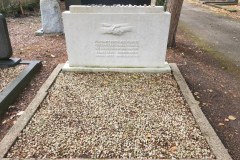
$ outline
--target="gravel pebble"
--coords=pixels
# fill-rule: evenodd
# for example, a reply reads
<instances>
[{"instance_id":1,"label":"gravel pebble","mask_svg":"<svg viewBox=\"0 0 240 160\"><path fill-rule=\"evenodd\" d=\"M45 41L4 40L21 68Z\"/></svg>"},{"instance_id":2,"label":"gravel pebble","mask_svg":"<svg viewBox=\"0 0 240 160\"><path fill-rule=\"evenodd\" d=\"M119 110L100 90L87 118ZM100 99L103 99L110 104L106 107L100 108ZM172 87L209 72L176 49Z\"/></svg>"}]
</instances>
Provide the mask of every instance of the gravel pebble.
<instances>
[{"instance_id":1,"label":"gravel pebble","mask_svg":"<svg viewBox=\"0 0 240 160\"><path fill-rule=\"evenodd\" d=\"M7 85L12 81L24 70L25 66L26 65L18 65L14 67L4 68L0 68L0 92L2 92Z\"/></svg>"},{"instance_id":2,"label":"gravel pebble","mask_svg":"<svg viewBox=\"0 0 240 160\"><path fill-rule=\"evenodd\" d=\"M8 158L155 158L215 158L194 119L180 91L176 82L171 74L117 73L60 73L53 86L50 88L49 93L30 122L21 134L16 142L7 155Z\"/></svg>"}]
</instances>

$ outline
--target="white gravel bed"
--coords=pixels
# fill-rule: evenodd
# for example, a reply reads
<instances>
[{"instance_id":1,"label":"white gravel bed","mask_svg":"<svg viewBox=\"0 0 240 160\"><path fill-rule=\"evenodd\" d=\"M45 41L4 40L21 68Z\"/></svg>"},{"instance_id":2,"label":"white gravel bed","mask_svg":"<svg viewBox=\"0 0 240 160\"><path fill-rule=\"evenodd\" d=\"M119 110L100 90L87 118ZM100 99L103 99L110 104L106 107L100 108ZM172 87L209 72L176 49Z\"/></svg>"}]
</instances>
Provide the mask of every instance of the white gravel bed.
<instances>
[{"instance_id":1,"label":"white gravel bed","mask_svg":"<svg viewBox=\"0 0 240 160\"><path fill-rule=\"evenodd\" d=\"M170 73L166 74L152 74L136 73L132 74L124 73L60 73L57 78L56 81L49 91L49 95L45 99L39 109L25 129L23 131L16 142L7 155L8 158L152 158L156 159L167 158L215 158L197 125L180 91L176 82Z\"/></svg>"},{"instance_id":2,"label":"white gravel bed","mask_svg":"<svg viewBox=\"0 0 240 160\"><path fill-rule=\"evenodd\" d=\"M2 92L7 85L12 81L23 71L26 66L27 65L18 65L14 67L4 68L0 68L0 92Z\"/></svg>"}]
</instances>

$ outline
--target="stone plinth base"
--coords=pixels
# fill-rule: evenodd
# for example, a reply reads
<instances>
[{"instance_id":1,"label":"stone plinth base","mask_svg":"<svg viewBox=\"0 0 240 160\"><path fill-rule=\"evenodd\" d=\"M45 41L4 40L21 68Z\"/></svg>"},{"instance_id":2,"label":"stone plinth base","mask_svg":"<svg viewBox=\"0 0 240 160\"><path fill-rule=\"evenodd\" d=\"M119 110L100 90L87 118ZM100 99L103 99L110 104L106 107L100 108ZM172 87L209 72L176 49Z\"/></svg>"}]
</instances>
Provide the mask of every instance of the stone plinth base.
<instances>
[{"instance_id":1,"label":"stone plinth base","mask_svg":"<svg viewBox=\"0 0 240 160\"><path fill-rule=\"evenodd\" d=\"M69 62L66 62L62 69L63 71L70 72L125 72L132 73L141 72L158 73L166 73L171 72L171 69L167 61L163 67L155 68L109 68L105 67L107 68L100 67L102 68L94 67L71 67L69 66Z\"/></svg>"}]
</instances>

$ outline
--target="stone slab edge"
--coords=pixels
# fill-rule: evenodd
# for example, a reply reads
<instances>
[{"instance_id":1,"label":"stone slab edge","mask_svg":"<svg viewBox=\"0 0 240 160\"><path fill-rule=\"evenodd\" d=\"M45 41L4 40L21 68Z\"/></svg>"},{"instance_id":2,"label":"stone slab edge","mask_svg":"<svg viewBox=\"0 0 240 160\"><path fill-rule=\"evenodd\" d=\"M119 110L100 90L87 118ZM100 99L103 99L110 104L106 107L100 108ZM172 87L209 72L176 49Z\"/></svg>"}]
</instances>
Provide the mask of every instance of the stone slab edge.
<instances>
[{"instance_id":1,"label":"stone slab edge","mask_svg":"<svg viewBox=\"0 0 240 160\"><path fill-rule=\"evenodd\" d=\"M43 100L47 95L47 92L49 88L50 88L57 76L61 70L63 65L61 64L57 66L49 77L46 81L42 86L35 97L26 109L23 114L19 117L17 121L11 128L5 136L0 143L0 159L4 157L7 153L11 147L14 143L21 132L25 127L28 123L34 114L37 110L39 106Z\"/></svg>"},{"instance_id":2,"label":"stone slab edge","mask_svg":"<svg viewBox=\"0 0 240 160\"><path fill-rule=\"evenodd\" d=\"M227 150L224 146L221 141L217 135L209 122L202 111L199 106L199 102L196 101L189 88L185 80L180 72L180 71L175 63L171 63L170 66L175 79L177 82L182 93L186 100L197 123L198 124L203 135L206 139L212 151L218 160L232 160L232 159Z\"/></svg>"},{"instance_id":3,"label":"stone slab edge","mask_svg":"<svg viewBox=\"0 0 240 160\"><path fill-rule=\"evenodd\" d=\"M164 66L160 68L109 68L105 67L107 68L87 67L70 67L68 62L66 62L62 70L65 72L123 72L132 73L141 72L158 73L166 73L171 72L171 69L168 63L166 62Z\"/></svg>"},{"instance_id":4,"label":"stone slab edge","mask_svg":"<svg viewBox=\"0 0 240 160\"><path fill-rule=\"evenodd\" d=\"M39 70L41 66L41 62L39 61L23 61L19 64L28 64L28 65L14 80L7 85L5 89L1 92L0 99L0 115L4 114L5 112L8 108L11 103L15 100L25 87L30 81L31 80L33 75Z\"/></svg>"},{"instance_id":5,"label":"stone slab edge","mask_svg":"<svg viewBox=\"0 0 240 160\"><path fill-rule=\"evenodd\" d=\"M0 60L0 68L13 67L19 64L21 60L20 58L11 58L4 60Z\"/></svg>"},{"instance_id":6,"label":"stone slab edge","mask_svg":"<svg viewBox=\"0 0 240 160\"><path fill-rule=\"evenodd\" d=\"M226 8L223 7L225 6L217 3L206 3L206 5L217 8L225 10L231 12L236 12L239 10L235 9L231 9L233 10ZM225 4L228 5L234 5L232 4ZM235 5L237 5L236 3Z\"/></svg>"}]
</instances>

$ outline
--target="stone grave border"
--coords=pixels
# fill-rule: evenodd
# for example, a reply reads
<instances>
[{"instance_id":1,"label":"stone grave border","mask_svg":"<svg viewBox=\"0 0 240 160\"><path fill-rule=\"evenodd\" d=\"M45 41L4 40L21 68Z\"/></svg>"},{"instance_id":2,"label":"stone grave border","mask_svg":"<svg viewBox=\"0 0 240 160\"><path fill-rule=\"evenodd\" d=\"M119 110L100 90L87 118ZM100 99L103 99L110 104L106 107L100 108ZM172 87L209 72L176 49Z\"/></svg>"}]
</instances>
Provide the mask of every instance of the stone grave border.
<instances>
[{"instance_id":1,"label":"stone grave border","mask_svg":"<svg viewBox=\"0 0 240 160\"><path fill-rule=\"evenodd\" d=\"M41 62L39 61L22 61L18 64L20 65L22 64L27 66L14 80L9 83L1 93L0 98L0 115L4 114L7 110L9 106L19 95L25 87L29 83L32 78L33 75L39 70L41 66Z\"/></svg>"},{"instance_id":2,"label":"stone grave border","mask_svg":"<svg viewBox=\"0 0 240 160\"><path fill-rule=\"evenodd\" d=\"M222 160L230 160L232 159L229 154L227 150L224 146L212 127L203 113L199 106L199 103L196 101L180 71L175 63L170 63L171 69L172 69L172 73L174 77L177 82L180 89L189 106L192 113L202 133L206 139L210 147L217 159ZM47 95L48 93L48 89L51 87L58 75L61 71L64 64L59 64L54 70L47 80L42 86L33 100L26 109L24 113L19 117L17 121L14 125L8 132L5 136L0 143L0 159L11 159L9 158L4 158L7 153L11 147L16 141L18 136L22 131L31 119L34 114L37 110L39 106Z\"/></svg>"},{"instance_id":3,"label":"stone grave border","mask_svg":"<svg viewBox=\"0 0 240 160\"><path fill-rule=\"evenodd\" d=\"M238 1L236 0L233 1L235 2L229 2L219 1L221 0L218 1L214 0L216 1L212 0L213 1L209 0L210 1L203 0L199 0L204 4L213 4L226 5L237 5L238 3Z\"/></svg>"},{"instance_id":4,"label":"stone grave border","mask_svg":"<svg viewBox=\"0 0 240 160\"><path fill-rule=\"evenodd\" d=\"M224 8L224 4L212 3L203 3L206 5L217 8L225 10L231 12L235 12L240 11L236 9ZM237 5L237 4L236 3L236 5Z\"/></svg>"}]
</instances>

